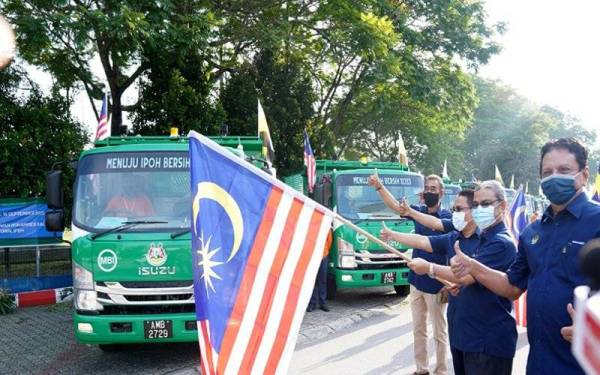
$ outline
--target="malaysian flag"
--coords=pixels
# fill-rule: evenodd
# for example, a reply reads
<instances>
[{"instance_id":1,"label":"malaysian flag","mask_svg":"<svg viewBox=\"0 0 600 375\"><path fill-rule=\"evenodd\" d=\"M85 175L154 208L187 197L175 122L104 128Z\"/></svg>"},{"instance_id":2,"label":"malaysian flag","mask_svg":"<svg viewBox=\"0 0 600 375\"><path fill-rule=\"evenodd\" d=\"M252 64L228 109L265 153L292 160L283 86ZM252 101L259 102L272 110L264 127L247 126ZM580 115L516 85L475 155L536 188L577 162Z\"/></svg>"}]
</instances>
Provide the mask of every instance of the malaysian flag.
<instances>
[{"instance_id":1,"label":"malaysian flag","mask_svg":"<svg viewBox=\"0 0 600 375\"><path fill-rule=\"evenodd\" d=\"M106 93L104 96L101 110L97 130L95 140L101 140L109 137L110 133L110 129L108 123L107 99Z\"/></svg>"},{"instance_id":2,"label":"malaysian flag","mask_svg":"<svg viewBox=\"0 0 600 375\"><path fill-rule=\"evenodd\" d=\"M305 129L304 132L304 164L307 169L307 174L308 190L311 194L313 191L316 179L316 163L313 151L309 141L309 137Z\"/></svg>"},{"instance_id":3,"label":"malaysian flag","mask_svg":"<svg viewBox=\"0 0 600 375\"><path fill-rule=\"evenodd\" d=\"M510 207L507 217L508 225L514 241L518 246L518 240L520 235L528 224L526 209L526 200L522 185L521 185ZM527 327L526 293L525 291L518 299L514 301L515 317L518 326Z\"/></svg>"},{"instance_id":4,"label":"malaysian flag","mask_svg":"<svg viewBox=\"0 0 600 375\"><path fill-rule=\"evenodd\" d=\"M201 367L204 374L265 374L286 373L289 365L302 319L310 298L328 232L332 223L333 213L259 169L235 156L200 134L192 131L189 135L190 145L192 199L192 236L195 302L201 357Z\"/></svg>"}]
</instances>

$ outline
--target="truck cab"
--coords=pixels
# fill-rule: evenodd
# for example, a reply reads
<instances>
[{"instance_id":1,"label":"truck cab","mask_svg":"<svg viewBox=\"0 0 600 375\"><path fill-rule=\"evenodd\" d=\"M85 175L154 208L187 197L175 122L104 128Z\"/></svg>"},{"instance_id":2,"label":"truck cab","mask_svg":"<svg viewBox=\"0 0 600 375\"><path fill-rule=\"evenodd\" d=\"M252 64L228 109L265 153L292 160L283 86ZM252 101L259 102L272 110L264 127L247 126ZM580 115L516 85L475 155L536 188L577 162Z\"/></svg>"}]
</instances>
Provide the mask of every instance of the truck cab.
<instances>
[{"instance_id":1,"label":"truck cab","mask_svg":"<svg viewBox=\"0 0 600 375\"><path fill-rule=\"evenodd\" d=\"M399 199L405 197L411 203L418 203L418 194L423 190L423 178L420 174L408 171L408 167L397 163L385 162L372 162L317 160L316 164L317 174L316 186L312 195L313 199L330 208L374 236L378 237L384 223L392 230L410 233L414 231L414 223L402 217L386 206L374 188L368 185L368 178L377 168L380 179L393 196ZM328 276L328 297L334 299L339 289L373 287L389 285L394 287L397 293L403 295L408 294L408 269L405 261L383 249L377 244L343 224L334 222L333 242L329 251ZM305 174L297 174L284 179L290 185L307 194ZM406 253L411 250L394 241L389 241L390 245Z\"/></svg>"},{"instance_id":2,"label":"truck cab","mask_svg":"<svg viewBox=\"0 0 600 375\"><path fill-rule=\"evenodd\" d=\"M104 350L113 350L120 347L114 344L197 341L190 231L191 207L188 139L184 137L112 137L96 143L92 149L83 151L78 161L73 193L72 224L73 237L72 248L75 336L81 343L98 344ZM226 147L233 153L264 168L265 163L261 162L262 141L256 137L220 137L212 139ZM55 171L54 177L48 177L48 195L54 209L46 218L47 230L58 231L63 225L61 203L51 197L60 195L62 187Z\"/></svg>"}]
</instances>

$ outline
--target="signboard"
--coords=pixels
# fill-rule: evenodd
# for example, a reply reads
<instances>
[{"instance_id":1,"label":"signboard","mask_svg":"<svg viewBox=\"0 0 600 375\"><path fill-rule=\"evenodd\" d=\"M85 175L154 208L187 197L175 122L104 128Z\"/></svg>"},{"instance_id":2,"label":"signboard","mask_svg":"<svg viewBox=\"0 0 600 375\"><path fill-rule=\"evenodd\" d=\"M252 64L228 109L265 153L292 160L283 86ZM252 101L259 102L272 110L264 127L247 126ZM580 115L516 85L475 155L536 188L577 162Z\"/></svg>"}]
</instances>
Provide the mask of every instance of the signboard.
<instances>
[{"instance_id":1,"label":"signboard","mask_svg":"<svg viewBox=\"0 0 600 375\"><path fill-rule=\"evenodd\" d=\"M40 199L34 198L32 199L6 199L0 200L0 241L13 240L21 240L47 238L55 238L55 233L46 231L44 222L45 220L45 214L48 209L47 205ZM58 238L62 238L62 233L57 233Z\"/></svg>"}]
</instances>

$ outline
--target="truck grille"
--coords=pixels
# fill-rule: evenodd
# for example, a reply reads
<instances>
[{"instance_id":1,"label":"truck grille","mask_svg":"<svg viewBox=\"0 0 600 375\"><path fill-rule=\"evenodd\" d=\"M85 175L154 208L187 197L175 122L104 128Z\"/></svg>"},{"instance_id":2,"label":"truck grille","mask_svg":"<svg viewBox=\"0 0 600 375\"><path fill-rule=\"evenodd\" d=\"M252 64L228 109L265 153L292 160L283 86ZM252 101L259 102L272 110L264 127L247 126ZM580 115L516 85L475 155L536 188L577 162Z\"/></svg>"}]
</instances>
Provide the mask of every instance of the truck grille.
<instances>
[{"instance_id":1,"label":"truck grille","mask_svg":"<svg viewBox=\"0 0 600 375\"><path fill-rule=\"evenodd\" d=\"M193 281L187 280L185 281L131 282L97 282L96 287L98 302L103 305L104 309L101 314L130 314L187 312L191 312L195 311L194 302L193 285Z\"/></svg>"},{"instance_id":2,"label":"truck grille","mask_svg":"<svg viewBox=\"0 0 600 375\"><path fill-rule=\"evenodd\" d=\"M407 263L402 258L398 257L393 254L386 252L372 252L364 250L360 253L357 253L356 256L357 269L361 270L368 269L394 269L405 265Z\"/></svg>"}]
</instances>

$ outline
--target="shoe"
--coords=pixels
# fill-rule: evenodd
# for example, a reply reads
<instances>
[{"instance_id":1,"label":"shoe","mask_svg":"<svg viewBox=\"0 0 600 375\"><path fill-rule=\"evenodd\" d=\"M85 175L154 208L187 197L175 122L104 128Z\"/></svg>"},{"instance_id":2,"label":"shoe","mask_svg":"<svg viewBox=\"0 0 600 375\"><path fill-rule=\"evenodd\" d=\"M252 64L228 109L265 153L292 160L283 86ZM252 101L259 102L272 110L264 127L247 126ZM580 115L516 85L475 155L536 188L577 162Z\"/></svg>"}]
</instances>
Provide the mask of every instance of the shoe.
<instances>
[{"instance_id":1,"label":"shoe","mask_svg":"<svg viewBox=\"0 0 600 375\"><path fill-rule=\"evenodd\" d=\"M323 304L321 306L320 304L320 308L322 311L329 312L330 310L331 309L327 306L329 305Z\"/></svg>"},{"instance_id":2,"label":"shoe","mask_svg":"<svg viewBox=\"0 0 600 375\"><path fill-rule=\"evenodd\" d=\"M308 306L306 310L306 312L312 312L315 308L315 306Z\"/></svg>"}]
</instances>

